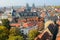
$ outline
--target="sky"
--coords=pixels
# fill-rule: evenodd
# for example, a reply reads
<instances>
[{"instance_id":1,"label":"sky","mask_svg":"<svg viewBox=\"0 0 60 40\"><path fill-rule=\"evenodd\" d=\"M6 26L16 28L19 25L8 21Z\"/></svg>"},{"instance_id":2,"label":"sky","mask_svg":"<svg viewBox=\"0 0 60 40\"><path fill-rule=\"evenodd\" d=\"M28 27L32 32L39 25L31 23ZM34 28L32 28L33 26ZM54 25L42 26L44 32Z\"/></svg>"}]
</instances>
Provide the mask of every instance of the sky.
<instances>
[{"instance_id":1,"label":"sky","mask_svg":"<svg viewBox=\"0 0 60 40\"><path fill-rule=\"evenodd\" d=\"M0 0L0 7L11 6L25 6L27 2L30 6L34 3L37 7L38 6L42 5L43 6L45 2L45 5L60 5L60 0Z\"/></svg>"}]
</instances>

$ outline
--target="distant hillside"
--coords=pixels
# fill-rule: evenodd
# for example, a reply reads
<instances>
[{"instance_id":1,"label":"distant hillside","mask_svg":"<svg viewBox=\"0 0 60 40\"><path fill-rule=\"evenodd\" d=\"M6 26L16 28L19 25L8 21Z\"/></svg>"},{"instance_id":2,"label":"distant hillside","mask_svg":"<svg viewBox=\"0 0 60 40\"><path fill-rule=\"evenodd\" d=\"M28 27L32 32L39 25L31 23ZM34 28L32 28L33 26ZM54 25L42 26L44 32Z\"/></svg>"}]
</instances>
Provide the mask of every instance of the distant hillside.
<instances>
[{"instance_id":1,"label":"distant hillside","mask_svg":"<svg viewBox=\"0 0 60 40\"><path fill-rule=\"evenodd\" d=\"M60 6L53 6L56 8L60 8Z\"/></svg>"}]
</instances>

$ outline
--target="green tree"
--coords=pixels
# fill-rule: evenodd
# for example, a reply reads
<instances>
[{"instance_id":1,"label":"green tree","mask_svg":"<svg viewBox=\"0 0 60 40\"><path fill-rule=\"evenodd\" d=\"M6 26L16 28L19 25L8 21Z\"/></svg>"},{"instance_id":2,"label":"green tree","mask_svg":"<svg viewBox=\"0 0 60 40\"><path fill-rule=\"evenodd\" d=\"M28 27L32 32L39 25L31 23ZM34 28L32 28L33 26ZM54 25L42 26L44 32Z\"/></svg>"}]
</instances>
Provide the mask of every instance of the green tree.
<instances>
[{"instance_id":1,"label":"green tree","mask_svg":"<svg viewBox=\"0 0 60 40\"><path fill-rule=\"evenodd\" d=\"M2 19L2 25L8 27L6 28L10 29L10 27L8 19Z\"/></svg>"},{"instance_id":2,"label":"green tree","mask_svg":"<svg viewBox=\"0 0 60 40\"><path fill-rule=\"evenodd\" d=\"M17 36L15 35L20 35L20 29L15 27L14 27L10 29L9 34L12 35Z\"/></svg>"},{"instance_id":3,"label":"green tree","mask_svg":"<svg viewBox=\"0 0 60 40\"><path fill-rule=\"evenodd\" d=\"M34 29L33 29L29 31L28 36L28 40L34 40L35 37L39 34L38 30Z\"/></svg>"},{"instance_id":4,"label":"green tree","mask_svg":"<svg viewBox=\"0 0 60 40\"><path fill-rule=\"evenodd\" d=\"M23 37L24 36L9 36L9 39L7 40L24 40Z\"/></svg>"},{"instance_id":5,"label":"green tree","mask_svg":"<svg viewBox=\"0 0 60 40\"><path fill-rule=\"evenodd\" d=\"M6 40L8 37L8 29L4 26L0 26L0 40Z\"/></svg>"},{"instance_id":6,"label":"green tree","mask_svg":"<svg viewBox=\"0 0 60 40\"><path fill-rule=\"evenodd\" d=\"M21 29L14 27L12 27L9 32L9 36L8 40L23 40L24 39L22 35L21 35L19 30Z\"/></svg>"}]
</instances>

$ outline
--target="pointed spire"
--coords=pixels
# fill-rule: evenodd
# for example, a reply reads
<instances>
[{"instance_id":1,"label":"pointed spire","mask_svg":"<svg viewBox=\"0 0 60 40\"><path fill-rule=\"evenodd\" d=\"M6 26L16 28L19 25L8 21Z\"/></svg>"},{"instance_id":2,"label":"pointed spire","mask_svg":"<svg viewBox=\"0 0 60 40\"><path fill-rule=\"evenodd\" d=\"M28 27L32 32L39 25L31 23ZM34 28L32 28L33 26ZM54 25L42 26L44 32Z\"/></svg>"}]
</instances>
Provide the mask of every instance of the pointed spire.
<instances>
[{"instance_id":1,"label":"pointed spire","mask_svg":"<svg viewBox=\"0 0 60 40\"><path fill-rule=\"evenodd\" d=\"M29 4L27 2L26 7L29 8Z\"/></svg>"},{"instance_id":2,"label":"pointed spire","mask_svg":"<svg viewBox=\"0 0 60 40\"><path fill-rule=\"evenodd\" d=\"M35 4L33 2L32 7L35 8Z\"/></svg>"},{"instance_id":3,"label":"pointed spire","mask_svg":"<svg viewBox=\"0 0 60 40\"><path fill-rule=\"evenodd\" d=\"M4 11L6 11L6 7L4 7Z\"/></svg>"}]
</instances>

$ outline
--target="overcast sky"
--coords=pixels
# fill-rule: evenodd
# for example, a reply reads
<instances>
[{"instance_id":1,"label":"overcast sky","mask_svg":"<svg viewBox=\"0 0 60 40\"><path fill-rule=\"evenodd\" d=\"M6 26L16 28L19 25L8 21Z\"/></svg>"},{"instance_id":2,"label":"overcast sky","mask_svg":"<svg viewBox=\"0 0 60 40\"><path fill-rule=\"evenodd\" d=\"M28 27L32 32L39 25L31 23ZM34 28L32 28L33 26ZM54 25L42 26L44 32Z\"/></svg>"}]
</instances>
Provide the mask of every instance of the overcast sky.
<instances>
[{"instance_id":1,"label":"overcast sky","mask_svg":"<svg viewBox=\"0 0 60 40\"><path fill-rule=\"evenodd\" d=\"M9 6L25 6L27 2L30 6L34 3L36 6L44 5L44 3L47 5L60 5L60 0L0 0L0 7Z\"/></svg>"}]
</instances>

